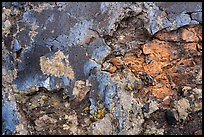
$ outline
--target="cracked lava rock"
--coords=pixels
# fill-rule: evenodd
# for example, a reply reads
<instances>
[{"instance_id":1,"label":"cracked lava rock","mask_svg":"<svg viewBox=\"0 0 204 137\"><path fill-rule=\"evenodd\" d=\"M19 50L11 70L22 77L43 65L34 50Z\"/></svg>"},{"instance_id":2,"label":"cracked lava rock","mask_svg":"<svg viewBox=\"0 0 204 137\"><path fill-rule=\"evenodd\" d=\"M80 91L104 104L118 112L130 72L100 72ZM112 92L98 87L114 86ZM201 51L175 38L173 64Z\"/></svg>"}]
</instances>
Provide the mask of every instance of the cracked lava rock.
<instances>
[{"instance_id":1,"label":"cracked lava rock","mask_svg":"<svg viewBox=\"0 0 204 137\"><path fill-rule=\"evenodd\" d=\"M95 2L91 3L83 2L3 2L2 7L2 135L9 135L202 135L202 7L202 3L198 2L122 2Z\"/></svg>"}]
</instances>

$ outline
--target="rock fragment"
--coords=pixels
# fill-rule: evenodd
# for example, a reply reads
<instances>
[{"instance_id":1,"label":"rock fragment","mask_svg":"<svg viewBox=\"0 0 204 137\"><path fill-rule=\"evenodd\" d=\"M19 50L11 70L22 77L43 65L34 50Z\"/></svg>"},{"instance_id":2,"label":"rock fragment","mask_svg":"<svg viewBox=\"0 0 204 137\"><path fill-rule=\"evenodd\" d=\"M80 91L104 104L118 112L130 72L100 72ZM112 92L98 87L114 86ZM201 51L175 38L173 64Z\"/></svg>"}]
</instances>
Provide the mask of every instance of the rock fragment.
<instances>
[{"instance_id":1,"label":"rock fragment","mask_svg":"<svg viewBox=\"0 0 204 137\"><path fill-rule=\"evenodd\" d=\"M194 28L191 28L187 29L183 28L182 30L181 28L181 32L182 40L188 42L197 42L198 40L198 38L196 32Z\"/></svg>"},{"instance_id":2,"label":"rock fragment","mask_svg":"<svg viewBox=\"0 0 204 137\"><path fill-rule=\"evenodd\" d=\"M114 129L113 128L114 124L113 126L112 123L111 116L110 115L106 115L104 118L94 123L93 123L92 127L93 131L92 130L93 135L110 135L112 134Z\"/></svg>"},{"instance_id":3,"label":"rock fragment","mask_svg":"<svg viewBox=\"0 0 204 137\"><path fill-rule=\"evenodd\" d=\"M21 134L123 134L127 135L142 134L162 134L174 126L167 126L163 117L165 113L159 113L165 103L165 109L174 112L170 107L176 108L179 113L179 119L167 110L167 114L169 118L168 123L174 125L175 121L184 120L180 125L175 125L176 128L166 134L185 134L189 133L196 134L201 134L200 130L202 118L201 112L202 108L202 90L200 87L202 84L202 71L200 66L202 54L202 25L191 25L202 23L202 12L201 3L163 3L151 2L131 3L127 2L123 3L63 3L22 3L18 2L12 3L2 3L3 12L2 16L3 44L2 48L3 60L2 68L3 78L3 107L3 134L15 134L15 130ZM186 88L182 89L187 93L184 100L180 95L175 94L178 88L184 86L185 84L193 89ZM25 113L26 117L18 123L18 119L14 112L18 112L18 107L23 107L23 112L19 111L22 117ZM12 83L16 84L19 90L25 90L25 94L30 93L26 102ZM143 128L143 123L150 118L153 123ZM71 100L71 91L77 98L77 100ZM89 121L89 113L97 118ZM88 110L86 114L80 112L84 109ZM65 89L57 92L59 87ZM14 103L13 95L16 99L17 104ZM32 91L30 87L37 87ZM90 96L86 95L90 90ZM172 100L175 104L172 107ZM88 85L90 80L92 85ZM75 106L77 102L80 106ZM42 92L33 92L38 90ZM76 101L82 101L81 104ZM29 132L25 131L27 127ZM24 102L19 105L20 101Z\"/></svg>"},{"instance_id":4,"label":"rock fragment","mask_svg":"<svg viewBox=\"0 0 204 137\"><path fill-rule=\"evenodd\" d=\"M188 115L188 113L190 109L190 104L188 100L184 98L181 99L177 102L176 107L178 111L179 115L179 119L181 119L185 120Z\"/></svg>"},{"instance_id":5,"label":"rock fragment","mask_svg":"<svg viewBox=\"0 0 204 137\"><path fill-rule=\"evenodd\" d=\"M144 116L148 118L149 118L152 113L159 109L159 105L158 107L159 103L158 105L157 101L150 101L149 106L149 110L146 114L146 112L144 112Z\"/></svg>"},{"instance_id":6,"label":"rock fragment","mask_svg":"<svg viewBox=\"0 0 204 137\"><path fill-rule=\"evenodd\" d=\"M168 125L169 124L170 125L174 125L176 122L176 118L174 112L170 111L172 110L167 110L165 113Z\"/></svg>"},{"instance_id":7,"label":"rock fragment","mask_svg":"<svg viewBox=\"0 0 204 137\"><path fill-rule=\"evenodd\" d=\"M86 95L90 90L90 86L85 86L87 85L86 82L85 82L81 80L77 80L74 85L73 91L73 95L76 96L77 100L82 101Z\"/></svg>"}]
</instances>

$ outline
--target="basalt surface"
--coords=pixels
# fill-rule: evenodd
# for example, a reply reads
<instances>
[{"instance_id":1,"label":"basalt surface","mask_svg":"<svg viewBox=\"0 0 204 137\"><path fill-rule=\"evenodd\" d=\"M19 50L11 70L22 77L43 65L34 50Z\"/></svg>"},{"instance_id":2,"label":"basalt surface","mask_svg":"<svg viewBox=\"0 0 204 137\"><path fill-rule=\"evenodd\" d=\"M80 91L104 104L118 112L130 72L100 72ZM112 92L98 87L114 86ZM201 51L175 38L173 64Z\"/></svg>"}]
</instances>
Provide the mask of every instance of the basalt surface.
<instances>
[{"instance_id":1,"label":"basalt surface","mask_svg":"<svg viewBox=\"0 0 204 137\"><path fill-rule=\"evenodd\" d=\"M2 134L39 135L128 135L202 135L202 2L196 2L102 2L95 2L91 3L81 2L2 2Z\"/></svg>"}]
</instances>

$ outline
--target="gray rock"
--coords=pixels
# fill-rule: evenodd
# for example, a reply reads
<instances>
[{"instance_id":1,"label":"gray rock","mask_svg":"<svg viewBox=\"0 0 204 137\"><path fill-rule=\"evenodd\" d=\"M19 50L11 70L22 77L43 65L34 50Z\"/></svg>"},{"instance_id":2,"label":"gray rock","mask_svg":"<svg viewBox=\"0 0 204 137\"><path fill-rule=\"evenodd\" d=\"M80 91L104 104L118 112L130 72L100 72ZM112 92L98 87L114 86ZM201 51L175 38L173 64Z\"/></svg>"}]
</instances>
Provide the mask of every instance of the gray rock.
<instances>
[{"instance_id":1,"label":"gray rock","mask_svg":"<svg viewBox=\"0 0 204 137\"><path fill-rule=\"evenodd\" d=\"M155 2L156 5L163 9L167 10L168 13L173 13L178 15L179 14L183 12L191 12L202 11L202 6L201 2L167 2L169 3L161 2Z\"/></svg>"},{"instance_id":2,"label":"gray rock","mask_svg":"<svg viewBox=\"0 0 204 137\"><path fill-rule=\"evenodd\" d=\"M87 49L89 56L90 54L91 59L95 60L97 63L101 64L104 58L105 58L109 53L110 55L111 49L107 44L106 46L105 42L101 39L96 38L90 45L88 45Z\"/></svg>"},{"instance_id":3,"label":"gray rock","mask_svg":"<svg viewBox=\"0 0 204 137\"><path fill-rule=\"evenodd\" d=\"M158 101L151 100L149 104L149 109L148 113L144 112L144 116L148 118L149 118L152 113L159 109L158 105L160 105L156 102Z\"/></svg>"},{"instance_id":4,"label":"gray rock","mask_svg":"<svg viewBox=\"0 0 204 137\"><path fill-rule=\"evenodd\" d=\"M113 128L112 121L111 123L112 119L111 121L111 116L107 114L102 120L98 121L93 123L92 128L93 135L110 135L112 134L114 129Z\"/></svg>"},{"instance_id":5,"label":"gray rock","mask_svg":"<svg viewBox=\"0 0 204 137\"><path fill-rule=\"evenodd\" d=\"M90 59L85 63L84 68L84 75L87 76L91 75L93 72L92 70L95 69L95 71L96 71L100 70L101 66L94 61Z\"/></svg>"},{"instance_id":6,"label":"gray rock","mask_svg":"<svg viewBox=\"0 0 204 137\"><path fill-rule=\"evenodd\" d=\"M193 19L199 22L200 23L202 23L202 12L196 12L191 14L192 19Z\"/></svg>"}]
</instances>

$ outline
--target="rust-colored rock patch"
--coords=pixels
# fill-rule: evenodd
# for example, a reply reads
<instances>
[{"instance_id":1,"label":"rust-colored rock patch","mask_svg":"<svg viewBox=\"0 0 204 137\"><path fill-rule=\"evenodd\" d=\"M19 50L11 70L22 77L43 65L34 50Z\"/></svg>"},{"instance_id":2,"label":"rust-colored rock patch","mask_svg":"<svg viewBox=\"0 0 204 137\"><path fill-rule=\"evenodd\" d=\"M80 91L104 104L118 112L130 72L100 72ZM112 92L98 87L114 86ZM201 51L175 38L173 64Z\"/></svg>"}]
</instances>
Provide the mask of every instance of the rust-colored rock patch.
<instances>
[{"instance_id":1,"label":"rust-colored rock patch","mask_svg":"<svg viewBox=\"0 0 204 137\"><path fill-rule=\"evenodd\" d=\"M156 84L147 89L157 98L163 99L165 97L173 95L178 87L183 85L192 83L193 76L195 76L194 71L195 66L201 66L202 44L200 44L202 40L202 26L199 25L195 26L186 26L174 31L168 32L167 30L163 30L155 34L154 39L145 44L140 46L132 51L127 52L123 58L119 57L114 57L109 60L113 65L109 70L110 73L115 73L117 69L121 67L123 62L126 67L127 67L136 75L141 72L145 73L151 76L156 80Z\"/></svg>"}]
</instances>

